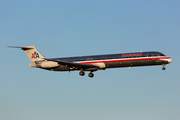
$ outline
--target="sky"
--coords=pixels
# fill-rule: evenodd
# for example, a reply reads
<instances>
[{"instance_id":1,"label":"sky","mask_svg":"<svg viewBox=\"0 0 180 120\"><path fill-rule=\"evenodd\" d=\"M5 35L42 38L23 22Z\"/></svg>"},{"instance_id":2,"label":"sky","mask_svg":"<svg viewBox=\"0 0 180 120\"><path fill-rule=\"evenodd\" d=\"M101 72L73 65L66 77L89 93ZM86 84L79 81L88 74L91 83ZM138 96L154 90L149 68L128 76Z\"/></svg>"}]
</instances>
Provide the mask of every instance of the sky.
<instances>
[{"instance_id":1,"label":"sky","mask_svg":"<svg viewBox=\"0 0 180 120\"><path fill-rule=\"evenodd\" d=\"M3 120L102 120L175 120L180 120L180 87L179 64L180 26L180 14L179 0L128 0L124 1L118 0L68 0L64 1L60 0L29 0L0 0L0 52L1 56L0 83L0 119ZM87 71L85 76L79 76L79 71L69 72L55 72L29 67L30 61L24 52L19 49L12 49L5 46L28 46L35 45L40 52L46 57L50 58L93 55L146 51L159 51L172 58L172 63L167 65L165 71L162 71L162 66L137 67L131 68L119 68L102 70L94 72L94 78L89 78Z\"/></svg>"}]
</instances>

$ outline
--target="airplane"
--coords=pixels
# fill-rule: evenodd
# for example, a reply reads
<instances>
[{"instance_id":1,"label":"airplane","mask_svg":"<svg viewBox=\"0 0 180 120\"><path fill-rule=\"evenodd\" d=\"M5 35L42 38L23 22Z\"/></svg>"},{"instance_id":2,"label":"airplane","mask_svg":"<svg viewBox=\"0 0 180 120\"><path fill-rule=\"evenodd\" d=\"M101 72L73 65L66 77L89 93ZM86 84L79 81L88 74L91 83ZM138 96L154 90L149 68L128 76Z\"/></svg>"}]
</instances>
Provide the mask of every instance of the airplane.
<instances>
[{"instance_id":1,"label":"airplane","mask_svg":"<svg viewBox=\"0 0 180 120\"><path fill-rule=\"evenodd\" d=\"M56 58L47 58L42 55L36 48L35 46L18 47L14 46L9 46L7 47L16 48L20 48L24 51L31 61L29 64L30 67L34 67L52 71L80 71L79 74L80 76L84 76L85 74L84 70L85 71L89 71L91 72L87 75L91 78L95 76L94 75L93 72L99 70L104 70L108 68L134 67L143 66L162 65L162 70L166 70L165 69L166 64L168 64L172 62L171 58L164 55L163 53L159 52L142 52L128 53L116 54L100 55L82 56L76 57Z\"/></svg>"}]
</instances>

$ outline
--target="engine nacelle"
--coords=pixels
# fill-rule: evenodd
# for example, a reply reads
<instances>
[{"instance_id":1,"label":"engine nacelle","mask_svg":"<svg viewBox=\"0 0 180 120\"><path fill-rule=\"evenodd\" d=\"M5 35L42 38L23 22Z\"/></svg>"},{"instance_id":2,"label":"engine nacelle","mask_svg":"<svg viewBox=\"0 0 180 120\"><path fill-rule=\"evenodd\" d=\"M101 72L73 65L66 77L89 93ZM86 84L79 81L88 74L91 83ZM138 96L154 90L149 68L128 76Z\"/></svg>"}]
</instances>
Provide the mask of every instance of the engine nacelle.
<instances>
[{"instance_id":1,"label":"engine nacelle","mask_svg":"<svg viewBox=\"0 0 180 120\"><path fill-rule=\"evenodd\" d=\"M106 67L105 63L96 63L92 64L95 65L102 69L105 69Z\"/></svg>"},{"instance_id":2,"label":"engine nacelle","mask_svg":"<svg viewBox=\"0 0 180 120\"><path fill-rule=\"evenodd\" d=\"M60 65L56 62L50 61L45 61L41 63L40 66L40 67L45 68L51 68L58 67Z\"/></svg>"}]
</instances>

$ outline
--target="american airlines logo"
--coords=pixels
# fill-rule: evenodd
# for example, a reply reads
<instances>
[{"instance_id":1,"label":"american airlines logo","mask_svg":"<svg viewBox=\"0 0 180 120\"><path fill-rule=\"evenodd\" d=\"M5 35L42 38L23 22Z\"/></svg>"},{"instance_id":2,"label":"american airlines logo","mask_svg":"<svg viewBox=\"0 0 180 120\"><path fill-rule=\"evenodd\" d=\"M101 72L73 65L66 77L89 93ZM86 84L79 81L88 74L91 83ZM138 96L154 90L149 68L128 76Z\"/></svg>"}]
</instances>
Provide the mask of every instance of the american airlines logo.
<instances>
[{"instance_id":1,"label":"american airlines logo","mask_svg":"<svg viewBox=\"0 0 180 120\"><path fill-rule=\"evenodd\" d=\"M135 53L131 54L123 54L121 57L134 56L142 56L142 53Z\"/></svg>"},{"instance_id":2,"label":"american airlines logo","mask_svg":"<svg viewBox=\"0 0 180 120\"><path fill-rule=\"evenodd\" d=\"M34 59L39 58L39 54L35 52L33 53L32 54L31 59Z\"/></svg>"}]
</instances>

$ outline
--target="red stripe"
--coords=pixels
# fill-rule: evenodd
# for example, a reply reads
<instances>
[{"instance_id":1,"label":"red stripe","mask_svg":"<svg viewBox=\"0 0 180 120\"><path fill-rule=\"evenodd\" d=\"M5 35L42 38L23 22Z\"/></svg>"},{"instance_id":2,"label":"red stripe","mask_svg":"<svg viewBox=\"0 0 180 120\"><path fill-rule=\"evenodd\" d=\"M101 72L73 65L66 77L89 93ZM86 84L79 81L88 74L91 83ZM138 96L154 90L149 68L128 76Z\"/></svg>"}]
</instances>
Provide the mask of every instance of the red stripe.
<instances>
[{"instance_id":1,"label":"red stripe","mask_svg":"<svg viewBox=\"0 0 180 120\"><path fill-rule=\"evenodd\" d=\"M91 61L79 62L82 63L86 63L84 64L93 63L101 63L104 62L102 63L110 62L114 62L127 61L135 61L139 60L137 61L142 60L147 60L160 59L170 59L170 57L156 57L150 58L146 57L148 58L141 58L127 59L123 59L109 60L95 61Z\"/></svg>"}]
</instances>

